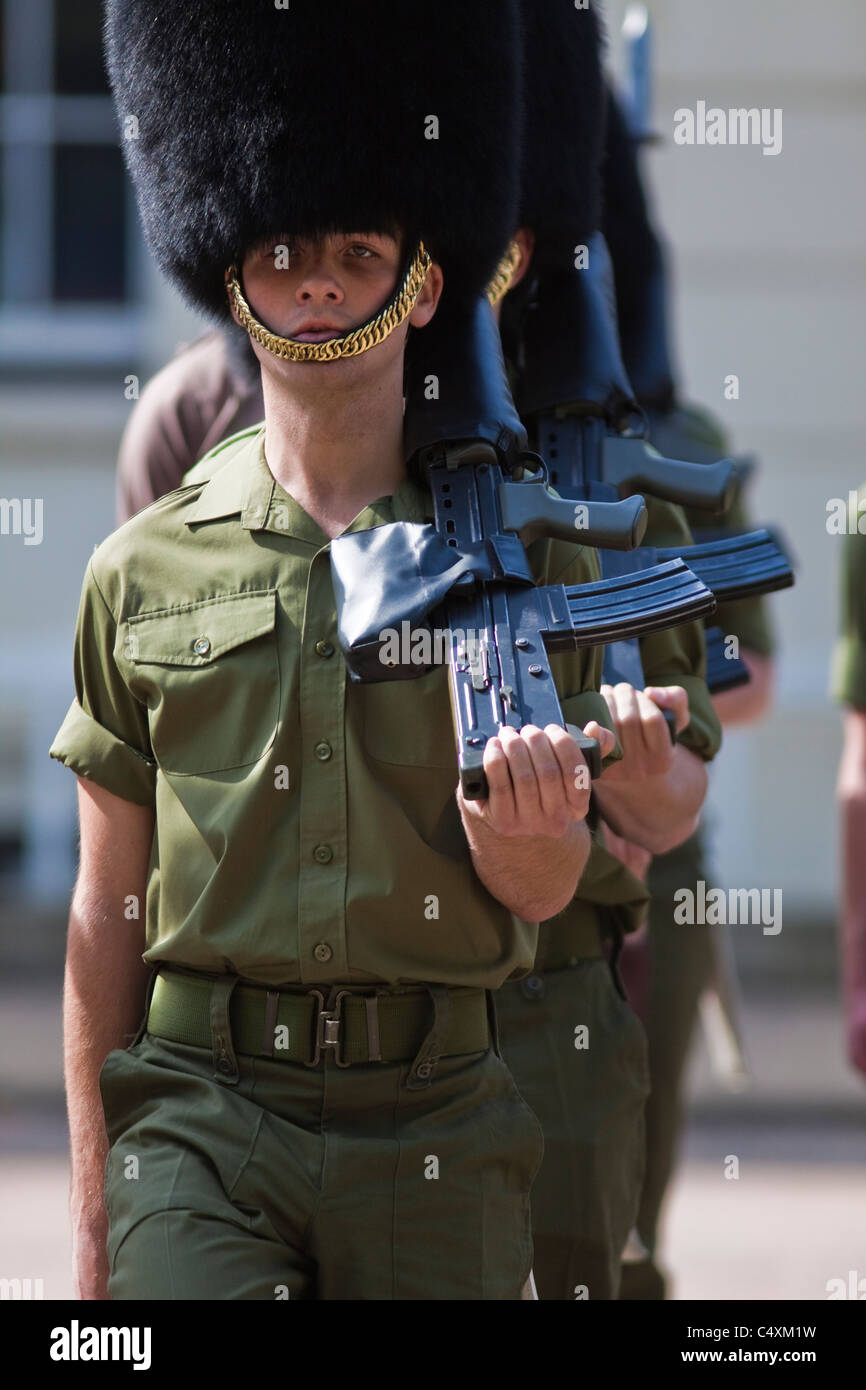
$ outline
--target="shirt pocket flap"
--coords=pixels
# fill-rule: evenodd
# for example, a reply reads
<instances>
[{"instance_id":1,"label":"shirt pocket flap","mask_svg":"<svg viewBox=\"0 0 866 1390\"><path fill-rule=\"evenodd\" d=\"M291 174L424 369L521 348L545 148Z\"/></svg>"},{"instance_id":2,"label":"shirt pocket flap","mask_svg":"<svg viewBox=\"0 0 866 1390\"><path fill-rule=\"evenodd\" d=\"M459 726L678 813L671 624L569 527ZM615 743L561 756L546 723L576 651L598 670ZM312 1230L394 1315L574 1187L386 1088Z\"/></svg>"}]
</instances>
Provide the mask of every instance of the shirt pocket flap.
<instances>
[{"instance_id":1,"label":"shirt pocket flap","mask_svg":"<svg viewBox=\"0 0 866 1390\"><path fill-rule=\"evenodd\" d=\"M203 601L181 607L133 616L128 620L123 649L125 658L137 664L158 664L195 667L207 666L230 650L273 631L275 624L276 590L247 592Z\"/></svg>"}]
</instances>

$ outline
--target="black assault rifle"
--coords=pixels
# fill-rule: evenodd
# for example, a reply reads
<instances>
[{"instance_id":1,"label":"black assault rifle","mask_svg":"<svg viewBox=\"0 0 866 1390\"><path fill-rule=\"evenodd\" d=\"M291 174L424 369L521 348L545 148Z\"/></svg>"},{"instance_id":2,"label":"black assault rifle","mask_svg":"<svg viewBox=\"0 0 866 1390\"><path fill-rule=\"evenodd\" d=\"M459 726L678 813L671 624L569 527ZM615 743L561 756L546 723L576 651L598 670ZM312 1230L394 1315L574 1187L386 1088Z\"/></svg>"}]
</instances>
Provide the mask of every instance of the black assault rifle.
<instances>
[{"instance_id":1,"label":"black assault rifle","mask_svg":"<svg viewBox=\"0 0 866 1390\"><path fill-rule=\"evenodd\" d=\"M739 483L733 461L691 462L662 457L646 443L644 414L635 400L620 352L609 255L603 237L598 233L590 240L588 266L581 271L540 279L526 317L521 348L519 400L523 417L533 425L539 451L548 462L551 481L560 494L577 502L612 501L640 492L713 513L727 508ZM688 547L687 564L712 590L717 601L741 599L793 584L791 565L773 536L765 530ZM621 577L679 556L679 550L639 547L624 554L602 547L600 558L605 578ZM639 688L645 684L638 643L634 640L606 647L604 677L609 683L625 680ZM715 636L708 671L713 692L745 682L749 672L739 660L726 673L719 663L727 657ZM664 711L672 739L674 735L674 714Z\"/></svg>"},{"instance_id":2,"label":"black assault rifle","mask_svg":"<svg viewBox=\"0 0 866 1390\"><path fill-rule=\"evenodd\" d=\"M330 543L340 645L352 680L413 679L431 668L429 664L403 659L383 662L384 635L407 621L432 631L439 623L448 635L449 682L461 786L468 800L488 794L482 764L485 745L504 726L565 724L549 661L550 653L642 635L707 614L716 606L712 594L679 556L639 572L578 586L536 586L523 545L541 535L623 550L639 545L647 523L642 497L576 506L551 492L541 467L526 475L526 435L509 394L497 325L487 300L479 299L464 316L437 317L414 344L407 391L406 444L410 465L428 482L434 505L434 525L395 523L338 538ZM600 775L600 746L584 736L579 739L592 776ZM425 389L432 378L438 383L435 394Z\"/></svg>"}]
</instances>

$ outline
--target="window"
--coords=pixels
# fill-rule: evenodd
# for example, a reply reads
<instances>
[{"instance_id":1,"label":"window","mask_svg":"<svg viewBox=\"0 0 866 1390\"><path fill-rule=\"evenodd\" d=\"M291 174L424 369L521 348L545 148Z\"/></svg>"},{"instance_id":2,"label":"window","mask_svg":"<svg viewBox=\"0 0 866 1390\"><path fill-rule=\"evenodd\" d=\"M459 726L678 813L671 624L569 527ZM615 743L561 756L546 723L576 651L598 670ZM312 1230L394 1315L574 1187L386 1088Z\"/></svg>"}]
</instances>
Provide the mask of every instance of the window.
<instances>
[{"instance_id":1,"label":"window","mask_svg":"<svg viewBox=\"0 0 866 1390\"><path fill-rule=\"evenodd\" d=\"M0 15L0 60L3 64L0 103L0 361L37 364L52 361L107 363L130 351L137 323L134 302L142 252L138 223L119 147L117 125L103 64L101 0L3 0Z\"/></svg>"}]
</instances>

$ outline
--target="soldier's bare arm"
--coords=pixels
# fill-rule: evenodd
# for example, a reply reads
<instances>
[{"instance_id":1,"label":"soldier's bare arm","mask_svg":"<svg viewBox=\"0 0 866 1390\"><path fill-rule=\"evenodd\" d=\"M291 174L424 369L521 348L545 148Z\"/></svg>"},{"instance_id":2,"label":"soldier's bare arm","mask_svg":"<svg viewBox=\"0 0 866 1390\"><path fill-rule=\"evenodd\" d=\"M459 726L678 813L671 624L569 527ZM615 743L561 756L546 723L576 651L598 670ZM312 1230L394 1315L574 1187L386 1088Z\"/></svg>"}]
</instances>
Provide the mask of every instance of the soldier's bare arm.
<instances>
[{"instance_id":1,"label":"soldier's bare arm","mask_svg":"<svg viewBox=\"0 0 866 1390\"><path fill-rule=\"evenodd\" d=\"M564 729L551 725L544 730L528 725L518 732L506 727L485 747L484 768L490 792L486 800L466 802L458 788L458 799L476 873L492 895L525 921L544 921L562 911L571 900L590 853L590 837L585 821L589 805L589 782L585 761L577 743ZM613 734L592 721L586 725L585 734L600 741L603 757L614 749Z\"/></svg>"},{"instance_id":2,"label":"soldier's bare arm","mask_svg":"<svg viewBox=\"0 0 866 1390\"><path fill-rule=\"evenodd\" d=\"M79 776L80 866L70 911L63 1001L65 1077L71 1146L70 1214L72 1219L74 1275L78 1296L87 1299L107 1299L106 1216L103 1201L103 1172L108 1149L98 1079L103 1062L111 1050L128 1046L142 1018L148 970L143 963L146 876L154 825L153 810L121 799L88 780ZM130 915L131 898L138 901L138 917Z\"/></svg>"},{"instance_id":3,"label":"soldier's bare arm","mask_svg":"<svg viewBox=\"0 0 866 1390\"><path fill-rule=\"evenodd\" d=\"M672 744L661 709L673 709L678 733L689 723L688 694L679 686L649 687L643 692L623 683L614 687L602 686L624 754L621 761L608 767L595 790L603 817L616 834L657 855L676 847L695 830L708 783L704 760L684 747Z\"/></svg>"},{"instance_id":4,"label":"soldier's bare arm","mask_svg":"<svg viewBox=\"0 0 866 1390\"><path fill-rule=\"evenodd\" d=\"M841 817L843 873L842 886L841 938L849 1060L853 1065L866 1075L866 856L863 849L866 844L866 712L849 707L844 713L844 743L837 784L837 794Z\"/></svg>"}]
</instances>

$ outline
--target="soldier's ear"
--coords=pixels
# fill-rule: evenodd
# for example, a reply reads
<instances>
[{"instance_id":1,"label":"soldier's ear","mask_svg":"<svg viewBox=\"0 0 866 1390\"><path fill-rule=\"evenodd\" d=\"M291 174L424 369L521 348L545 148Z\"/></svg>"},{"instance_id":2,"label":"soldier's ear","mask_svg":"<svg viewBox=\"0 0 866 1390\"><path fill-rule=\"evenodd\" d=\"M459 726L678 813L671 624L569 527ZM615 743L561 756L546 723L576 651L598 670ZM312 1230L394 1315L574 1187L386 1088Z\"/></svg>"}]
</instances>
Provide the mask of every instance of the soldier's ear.
<instances>
[{"instance_id":1,"label":"soldier's ear","mask_svg":"<svg viewBox=\"0 0 866 1390\"><path fill-rule=\"evenodd\" d=\"M411 326L419 328L428 324L435 314L444 286L444 278L441 267L434 261L430 266L426 278L415 305L409 316L408 320Z\"/></svg>"},{"instance_id":2,"label":"soldier's ear","mask_svg":"<svg viewBox=\"0 0 866 1390\"><path fill-rule=\"evenodd\" d=\"M535 235L531 227L521 227L515 232L514 239L521 249L521 259L512 277L510 288L516 287L525 277L531 265L535 244Z\"/></svg>"}]
</instances>

